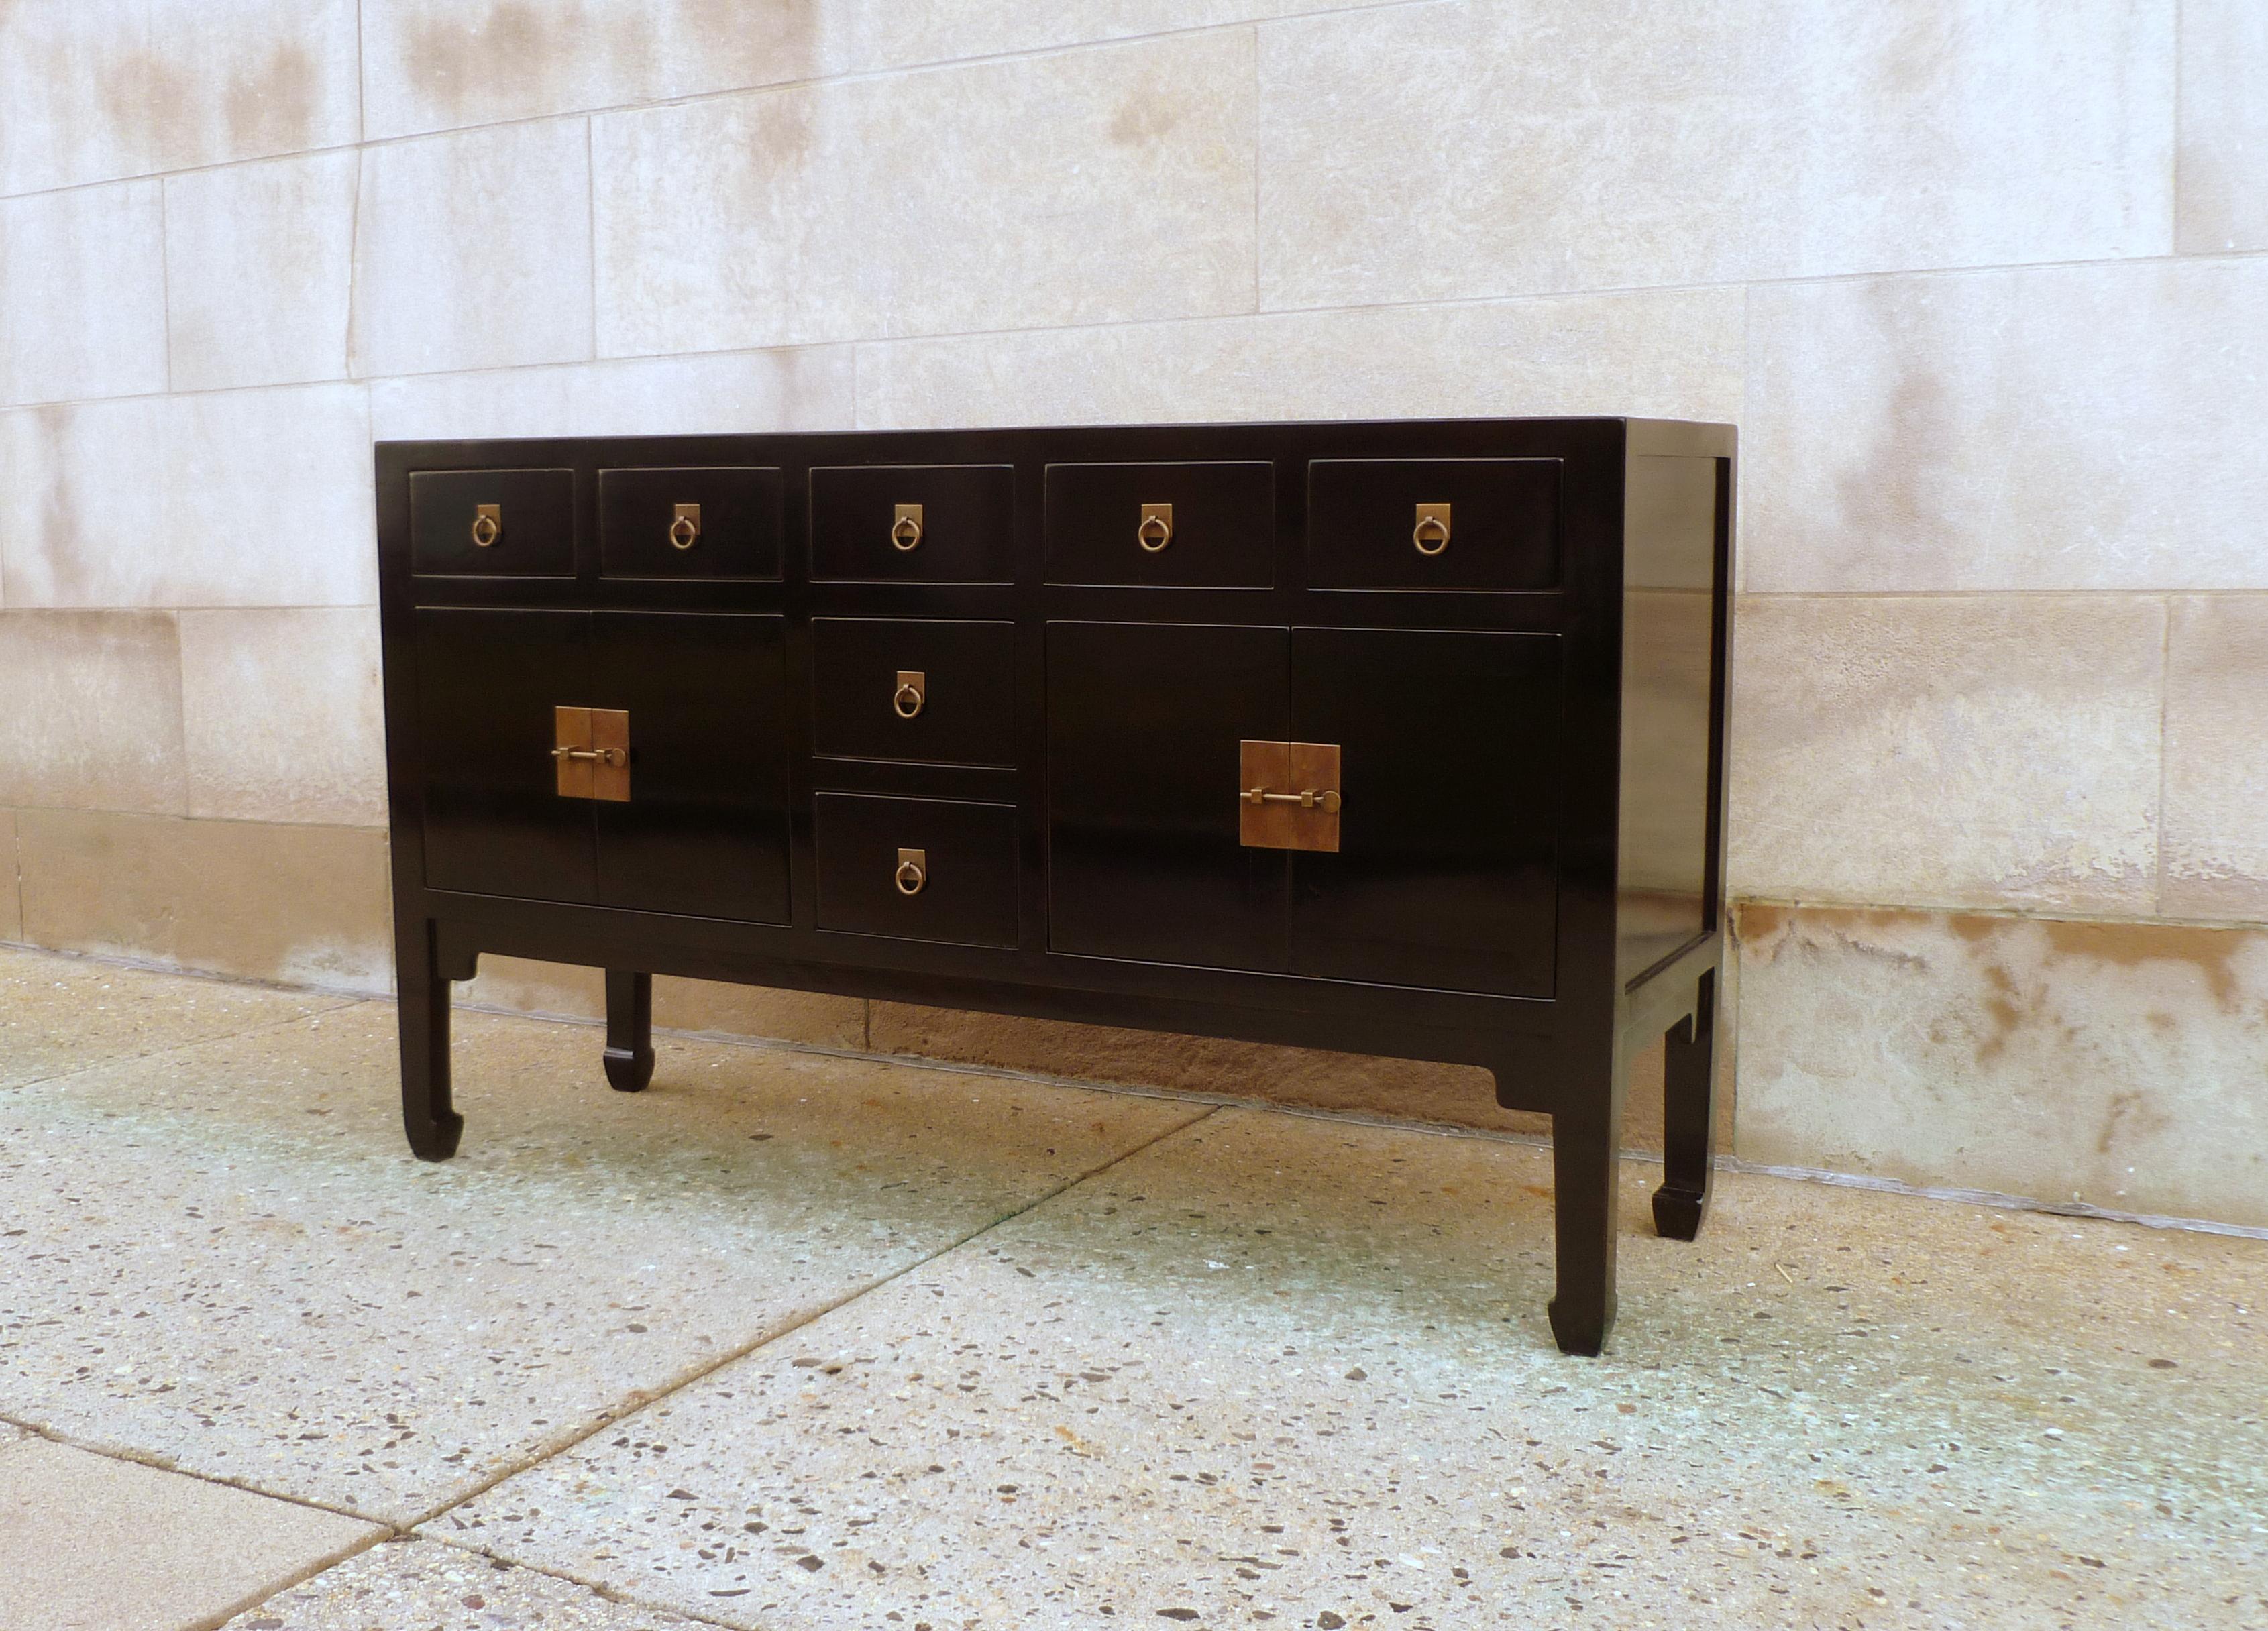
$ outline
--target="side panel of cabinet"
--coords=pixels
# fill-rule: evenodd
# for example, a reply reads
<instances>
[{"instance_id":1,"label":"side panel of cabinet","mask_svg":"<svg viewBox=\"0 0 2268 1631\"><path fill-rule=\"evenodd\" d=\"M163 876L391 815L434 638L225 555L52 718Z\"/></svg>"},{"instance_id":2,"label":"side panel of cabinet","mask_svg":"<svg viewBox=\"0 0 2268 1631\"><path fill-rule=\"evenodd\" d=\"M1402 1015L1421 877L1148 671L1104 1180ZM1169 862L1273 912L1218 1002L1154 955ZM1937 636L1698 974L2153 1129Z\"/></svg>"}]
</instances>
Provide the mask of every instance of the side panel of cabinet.
<instances>
[{"instance_id":1,"label":"side panel of cabinet","mask_svg":"<svg viewBox=\"0 0 2268 1631\"><path fill-rule=\"evenodd\" d=\"M1557 906L1556 836L1561 648L1557 636L1300 628L1292 636L1293 731L1298 739L1342 746L1341 849L1295 856L1291 967L1299 974L1532 997L1552 995Z\"/></svg>"},{"instance_id":2,"label":"side panel of cabinet","mask_svg":"<svg viewBox=\"0 0 2268 1631\"><path fill-rule=\"evenodd\" d=\"M1239 840L1239 741L1282 738L1288 723L1288 630L1270 628L1057 622L1047 628L1049 945L1053 951L1178 964L1267 970L1285 968L1288 871L1285 851L1243 849Z\"/></svg>"},{"instance_id":3,"label":"side panel of cabinet","mask_svg":"<svg viewBox=\"0 0 2268 1631\"><path fill-rule=\"evenodd\" d=\"M587 705L590 672L590 615L569 611L425 609L416 613L418 758L423 770L426 881L431 887L585 904L596 900L591 803L557 796L554 707Z\"/></svg>"},{"instance_id":4,"label":"side panel of cabinet","mask_svg":"<svg viewBox=\"0 0 2268 1631\"><path fill-rule=\"evenodd\" d=\"M789 922L787 782L788 751L784 621L775 615L602 612L593 614L593 680L588 704L629 712L631 794L628 802L593 804L598 831L598 900L606 906L773 923Z\"/></svg>"}]
</instances>

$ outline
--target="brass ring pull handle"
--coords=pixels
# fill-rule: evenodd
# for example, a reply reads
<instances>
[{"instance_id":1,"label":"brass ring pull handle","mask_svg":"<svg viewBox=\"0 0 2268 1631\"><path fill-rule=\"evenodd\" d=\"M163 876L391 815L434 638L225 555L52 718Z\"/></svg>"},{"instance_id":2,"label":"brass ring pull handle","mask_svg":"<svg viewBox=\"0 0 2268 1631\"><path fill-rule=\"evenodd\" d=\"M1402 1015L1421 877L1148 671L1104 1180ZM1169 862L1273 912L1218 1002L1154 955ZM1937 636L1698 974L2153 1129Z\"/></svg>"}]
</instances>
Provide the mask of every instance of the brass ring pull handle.
<instances>
[{"instance_id":1,"label":"brass ring pull handle","mask_svg":"<svg viewBox=\"0 0 2268 1631\"><path fill-rule=\"evenodd\" d=\"M557 760L590 762L612 766L627 764L627 752L617 747L589 748L561 746L551 749L551 755Z\"/></svg>"},{"instance_id":2,"label":"brass ring pull handle","mask_svg":"<svg viewBox=\"0 0 2268 1631\"><path fill-rule=\"evenodd\" d=\"M896 677L898 682L892 698L893 711L902 719L911 720L921 713L925 704L925 674L917 671L899 671Z\"/></svg>"},{"instance_id":3,"label":"brass ring pull handle","mask_svg":"<svg viewBox=\"0 0 2268 1631\"><path fill-rule=\"evenodd\" d=\"M927 878L924 850L900 849L899 863L894 873L894 885L901 894L909 898L919 893L926 885Z\"/></svg>"},{"instance_id":4,"label":"brass ring pull handle","mask_svg":"<svg viewBox=\"0 0 2268 1631\"><path fill-rule=\"evenodd\" d=\"M1451 537L1451 506L1447 503L1421 503L1417 506L1416 522L1412 533L1413 545L1420 555L1431 557L1440 555L1447 547Z\"/></svg>"},{"instance_id":5,"label":"brass ring pull handle","mask_svg":"<svg viewBox=\"0 0 2268 1631\"><path fill-rule=\"evenodd\" d=\"M910 552L920 544L924 533L924 507L919 504L900 504L895 506L894 518L889 535L894 547L900 552Z\"/></svg>"},{"instance_id":6,"label":"brass ring pull handle","mask_svg":"<svg viewBox=\"0 0 2268 1631\"><path fill-rule=\"evenodd\" d=\"M1138 528L1138 540L1143 550L1148 553L1157 553L1163 550L1171 540L1174 529L1172 503L1146 503L1142 506L1140 520Z\"/></svg>"},{"instance_id":7,"label":"brass ring pull handle","mask_svg":"<svg viewBox=\"0 0 2268 1631\"><path fill-rule=\"evenodd\" d=\"M1242 792L1242 799L1255 805L1291 804L1330 814L1339 813L1343 802L1341 794L1336 790L1307 790L1298 792L1278 792L1261 788L1254 788Z\"/></svg>"},{"instance_id":8,"label":"brass ring pull handle","mask_svg":"<svg viewBox=\"0 0 2268 1631\"><path fill-rule=\"evenodd\" d=\"M471 540L477 547L487 548L495 544L501 533L501 507L495 504L477 505L470 531Z\"/></svg>"},{"instance_id":9,"label":"brass ring pull handle","mask_svg":"<svg viewBox=\"0 0 2268 1631\"><path fill-rule=\"evenodd\" d=\"M674 507L674 515L667 535L672 545L680 551L689 549L699 539L701 533L700 506L696 504L679 504Z\"/></svg>"}]
</instances>

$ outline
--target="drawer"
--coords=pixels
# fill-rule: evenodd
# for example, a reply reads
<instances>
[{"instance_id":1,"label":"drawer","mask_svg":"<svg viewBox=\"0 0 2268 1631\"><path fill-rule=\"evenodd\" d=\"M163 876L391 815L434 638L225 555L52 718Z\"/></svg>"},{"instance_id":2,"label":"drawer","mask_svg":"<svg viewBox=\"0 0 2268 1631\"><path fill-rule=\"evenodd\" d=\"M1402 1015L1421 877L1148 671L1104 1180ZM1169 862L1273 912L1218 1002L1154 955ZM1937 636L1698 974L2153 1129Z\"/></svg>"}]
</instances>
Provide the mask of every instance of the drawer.
<instances>
[{"instance_id":1,"label":"drawer","mask_svg":"<svg viewBox=\"0 0 2268 1631\"><path fill-rule=\"evenodd\" d=\"M1275 527L1273 466L1263 462L1050 465L1045 471L1045 540L1047 582L1062 584L1210 587L1270 587L1273 582Z\"/></svg>"},{"instance_id":2,"label":"drawer","mask_svg":"<svg viewBox=\"0 0 2268 1631\"><path fill-rule=\"evenodd\" d=\"M814 799L820 929L973 945L1012 948L1018 944L1016 809L1005 804L820 792Z\"/></svg>"},{"instance_id":3,"label":"drawer","mask_svg":"<svg viewBox=\"0 0 2268 1631\"><path fill-rule=\"evenodd\" d=\"M1013 578L1013 467L1000 465L818 467L810 472L812 577L821 581L903 581L1006 584Z\"/></svg>"},{"instance_id":4,"label":"drawer","mask_svg":"<svg viewBox=\"0 0 2268 1631\"><path fill-rule=\"evenodd\" d=\"M781 576L781 472L771 467L695 467L602 470L599 477L601 571L609 577L699 579L778 579Z\"/></svg>"},{"instance_id":5,"label":"drawer","mask_svg":"<svg viewBox=\"0 0 2268 1631\"><path fill-rule=\"evenodd\" d=\"M1308 466L1308 570L1310 585L1320 588L1528 591L1553 589L1557 584L1557 522L1560 460L1531 459L1317 460Z\"/></svg>"},{"instance_id":6,"label":"drawer","mask_svg":"<svg viewBox=\"0 0 2268 1631\"><path fill-rule=\"evenodd\" d=\"M563 468L418 473L409 476L412 573L426 575L571 577L575 574L573 472Z\"/></svg>"},{"instance_id":7,"label":"drawer","mask_svg":"<svg viewBox=\"0 0 2268 1631\"><path fill-rule=\"evenodd\" d=\"M813 621L814 687L814 751L821 756L1004 767L1015 764L1014 625L998 621L817 618Z\"/></svg>"}]
</instances>

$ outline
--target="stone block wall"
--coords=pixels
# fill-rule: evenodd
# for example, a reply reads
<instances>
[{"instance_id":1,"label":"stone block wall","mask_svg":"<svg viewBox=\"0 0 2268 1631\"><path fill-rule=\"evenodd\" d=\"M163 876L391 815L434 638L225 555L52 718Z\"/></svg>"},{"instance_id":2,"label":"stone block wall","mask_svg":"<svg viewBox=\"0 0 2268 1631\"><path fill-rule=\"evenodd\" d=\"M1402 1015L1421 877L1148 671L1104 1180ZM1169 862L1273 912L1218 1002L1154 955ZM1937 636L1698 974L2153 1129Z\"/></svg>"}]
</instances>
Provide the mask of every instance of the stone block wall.
<instances>
[{"instance_id":1,"label":"stone block wall","mask_svg":"<svg viewBox=\"0 0 2268 1631\"><path fill-rule=\"evenodd\" d=\"M372 438L1207 418L1625 412L1737 421L1743 430L1731 885L1742 901L1736 1147L1758 1160L2268 1224L2268 467L2256 429L2268 417L2268 14L2255 0L26 0L0 9L0 938L372 990L388 981L369 445ZM673 985L664 1023L1498 1123L1472 1074ZM499 963L474 996L588 1012L589 977Z\"/></svg>"}]
</instances>

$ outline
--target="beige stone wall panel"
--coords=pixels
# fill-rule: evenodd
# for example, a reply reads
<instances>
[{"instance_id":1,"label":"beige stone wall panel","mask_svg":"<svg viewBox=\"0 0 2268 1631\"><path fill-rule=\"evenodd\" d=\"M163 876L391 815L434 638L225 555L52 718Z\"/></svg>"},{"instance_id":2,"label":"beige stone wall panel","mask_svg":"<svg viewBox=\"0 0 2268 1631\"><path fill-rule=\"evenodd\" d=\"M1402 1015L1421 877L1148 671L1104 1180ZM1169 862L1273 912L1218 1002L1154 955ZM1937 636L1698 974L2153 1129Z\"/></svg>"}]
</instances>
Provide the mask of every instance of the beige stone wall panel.
<instances>
[{"instance_id":1,"label":"beige stone wall panel","mask_svg":"<svg viewBox=\"0 0 2268 1631\"><path fill-rule=\"evenodd\" d=\"M2268 373L2244 337L2268 332L2268 261L2254 259L2086 266L1756 288L1749 291L1750 337L1743 439L1746 589L1767 591L2241 589L2259 587L2268 547L2268 469L2250 428L2268 418Z\"/></svg>"},{"instance_id":2,"label":"beige stone wall panel","mask_svg":"<svg viewBox=\"0 0 2268 1631\"><path fill-rule=\"evenodd\" d=\"M350 0L22 0L0 11L0 194L24 193L353 143L359 130L357 4Z\"/></svg>"},{"instance_id":3,"label":"beige stone wall panel","mask_svg":"<svg viewBox=\"0 0 2268 1631\"><path fill-rule=\"evenodd\" d=\"M185 806L186 780L179 640L174 616L162 612L0 612L0 804L180 813Z\"/></svg>"},{"instance_id":4,"label":"beige stone wall panel","mask_svg":"<svg viewBox=\"0 0 2268 1631\"><path fill-rule=\"evenodd\" d=\"M0 808L0 942L21 942L23 936L18 853L16 813L13 810Z\"/></svg>"},{"instance_id":5,"label":"beige stone wall panel","mask_svg":"<svg viewBox=\"0 0 2268 1631\"><path fill-rule=\"evenodd\" d=\"M367 398L359 386L322 385L25 409L0 415L0 553L10 606L144 606L367 605L376 602L373 488Z\"/></svg>"},{"instance_id":6,"label":"beige stone wall panel","mask_svg":"<svg viewBox=\"0 0 2268 1631\"><path fill-rule=\"evenodd\" d=\"M2173 917L2268 922L2268 594L2180 598L2172 601L2165 720L2164 865L2160 910Z\"/></svg>"},{"instance_id":7,"label":"beige stone wall panel","mask_svg":"<svg viewBox=\"0 0 2268 1631\"><path fill-rule=\"evenodd\" d=\"M379 631L375 607L188 611L180 613L181 702L187 748L188 814L198 817L382 827L387 816Z\"/></svg>"},{"instance_id":8,"label":"beige stone wall panel","mask_svg":"<svg viewBox=\"0 0 2268 1631\"><path fill-rule=\"evenodd\" d=\"M1914 0L1891 5L1821 4L1815 0L1727 0L1704 6L1469 0L1466 4L1366 8L1262 29L1261 297L1263 308L1450 298L2163 253L2172 246L2173 0Z\"/></svg>"},{"instance_id":9,"label":"beige stone wall panel","mask_svg":"<svg viewBox=\"0 0 2268 1631\"><path fill-rule=\"evenodd\" d=\"M54 949L123 956L219 973L356 990L384 991L393 981L385 834L366 828L178 819L77 811L23 810L18 819L26 939Z\"/></svg>"},{"instance_id":10,"label":"beige stone wall panel","mask_svg":"<svg viewBox=\"0 0 2268 1631\"><path fill-rule=\"evenodd\" d=\"M2178 247L2187 253L2268 249L2268 8L2256 0L2182 0L2180 19L2180 114L2178 153Z\"/></svg>"},{"instance_id":11,"label":"beige stone wall panel","mask_svg":"<svg viewBox=\"0 0 2268 1631\"><path fill-rule=\"evenodd\" d=\"M166 180L166 287L172 386L180 391L344 378L358 162L352 151L342 151L173 176Z\"/></svg>"},{"instance_id":12,"label":"beige stone wall panel","mask_svg":"<svg viewBox=\"0 0 2268 1631\"><path fill-rule=\"evenodd\" d=\"M2156 907L2160 734L2165 606L2150 597L1749 597L1737 604L1731 722L1730 887L1735 895L2149 915Z\"/></svg>"},{"instance_id":13,"label":"beige stone wall panel","mask_svg":"<svg viewBox=\"0 0 2268 1631\"><path fill-rule=\"evenodd\" d=\"M375 138L635 104L1233 24L1334 8L1341 0L922 0L921 4L827 5L810 0L363 0L367 134Z\"/></svg>"},{"instance_id":14,"label":"beige stone wall panel","mask_svg":"<svg viewBox=\"0 0 2268 1631\"><path fill-rule=\"evenodd\" d=\"M2152 1214L2268 1226L2268 931L2146 924L2037 921L1877 909L1749 905L1741 909L1742 1013L1740 1155L1749 1159Z\"/></svg>"},{"instance_id":15,"label":"beige stone wall panel","mask_svg":"<svg viewBox=\"0 0 2268 1631\"><path fill-rule=\"evenodd\" d=\"M898 342L859 347L859 422L862 427L917 428L977 423L1086 423L1173 420L1623 414L1738 422L1743 402L1744 290L1718 290L1432 306L1278 314Z\"/></svg>"},{"instance_id":16,"label":"beige stone wall panel","mask_svg":"<svg viewBox=\"0 0 2268 1631\"><path fill-rule=\"evenodd\" d=\"M843 346L585 364L381 380L371 385L373 435L379 439L696 434L846 429L855 414L855 352Z\"/></svg>"},{"instance_id":17,"label":"beige stone wall panel","mask_svg":"<svg viewBox=\"0 0 2268 1631\"><path fill-rule=\"evenodd\" d=\"M0 405L154 393L167 388L162 206L158 183L136 182L0 202ZM0 116L0 129L16 121L13 111Z\"/></svg>"},{"instance_id":18,"label":"beige stone wall panel","mask_svg":"<svg viewBox=\"0 0 2268 1631\"><path fill-rule=\"evenodd\" d=\"M366 148L362 151L349 355L356 376L405 374L584 360L593 356L589 133L586 121L573 119L511 126ZM687 219L674 240L689 258L706 260L718 246Z\"/></svg>"},{"instance_id":19,"label":"beige stone wall panel","mask_svg":"<svg viewBox=\"0 0 2268 1631\"><path fill-rule=\"evenodd\" d=\"M1249 311L1254 282L1252 35L1241 30L782 90L593 119L600 354L613 356Z\"/></svg>"}]
</instances>

